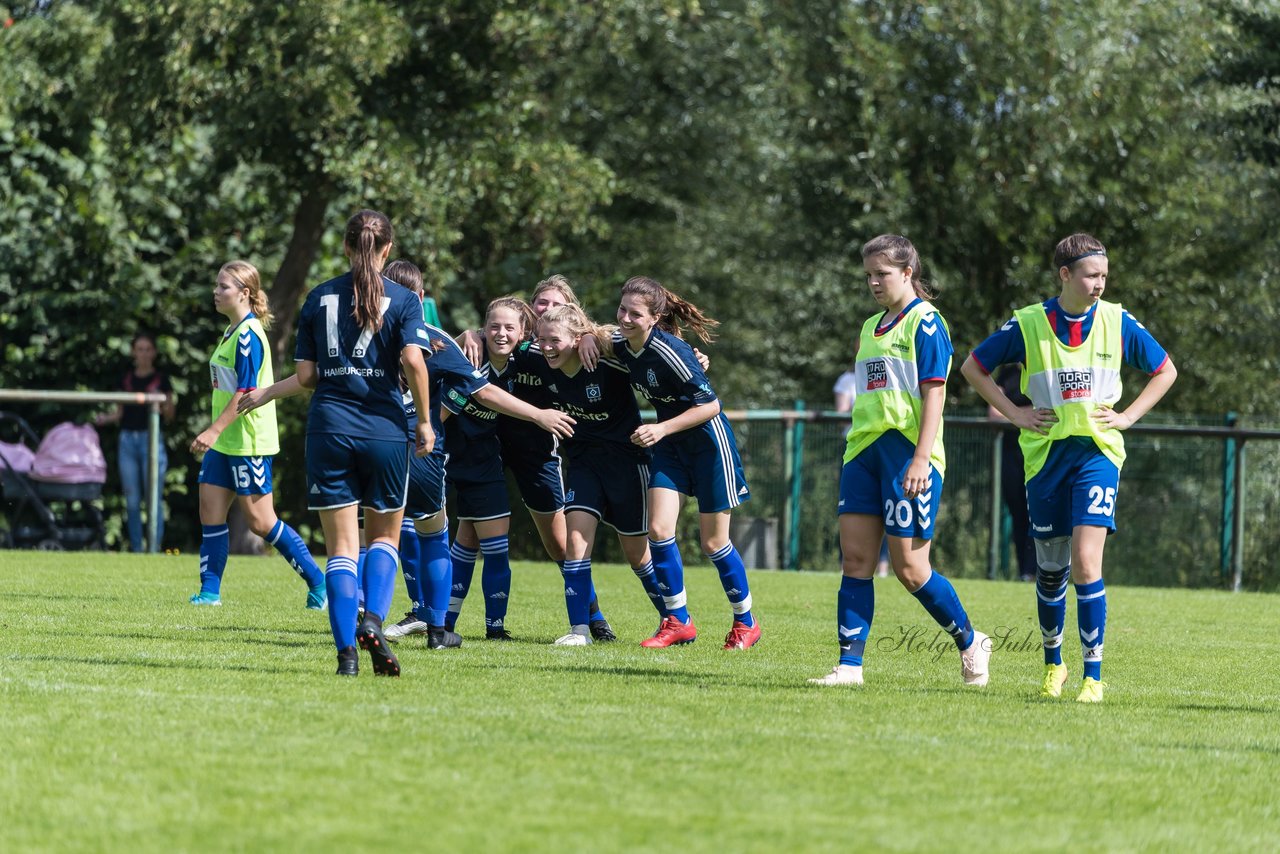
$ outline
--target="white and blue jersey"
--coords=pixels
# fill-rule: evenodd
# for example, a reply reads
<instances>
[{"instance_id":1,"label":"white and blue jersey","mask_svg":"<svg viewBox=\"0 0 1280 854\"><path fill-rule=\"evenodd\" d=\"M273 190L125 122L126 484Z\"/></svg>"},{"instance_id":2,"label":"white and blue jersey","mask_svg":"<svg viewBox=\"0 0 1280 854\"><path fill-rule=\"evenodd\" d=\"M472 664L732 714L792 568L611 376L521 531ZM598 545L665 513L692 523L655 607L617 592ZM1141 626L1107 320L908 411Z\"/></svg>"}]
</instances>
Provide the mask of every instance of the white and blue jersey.
<instances>
[{"instance_id":1,"label":"white and blue jersey","mask_svg":"<svg viewBox=\"0 0 1280 854\"><path fill-rule=\"evenodd\" d=\"M567 463L566 512L579 511L590 513L626 536L640 536L648 533L647 494L650 477L650 452L629 440L641 423L640 411L631 386L627 368L612 358L602 358L594 372L581 368L572 377L556 369L549 369L546 386L552 397L552 405L575 419L574 435L564 441L563 448Z\"/></svg>"},{"instance_id":2,"label":"white and blue jersey","mask_svg":"<svg viewBox=\"0 0 1280 854\"><path fill-rule=\"evenodd\" d=\"M552 514L564 509L563 477L557 437L531 422L499 413L498 432L504 464L511 470L525 506L533 513ZM551 370L536 343L527 342L509 355L507 364L500 370L489 364L489 381L502 387L518 399L540 409L552 407L552 397L546 388L548 374Z\"/></svg>"},{"instance_id":3,"label":"white and blue jersey","mask_svg":"<svg viewBox=\"0 0 1280 854\"><path fill-rule=\"evenodd\" d=\"M1049 539L1071 535L1073 528L1081 524L1115 530L1115 514L1119 484L1119 468L1106 457L1090 436L1068 436L1053 442L1044 465L1026 484L1032 536L1037 539ZM1125 309L1121 321L1122 359L1124 363L1149 375L1157 374L1168 360L1167 353L1146 328ZM972 356L976 363L988 373L1005 364L1026 364L1025 342L1017 318L1013 317L974 349ZM1092 330L1097 307L1096 302L1082 315L1068 315L1055 296L1042 303L1047 317L1059 341L1068 346L1077 347L1084 343Z\"/></svg>"},{"instance_id":4,"label":"white and blue jersey","mask_svg":"<svg viewBox=\"0 0 1280 854\"><path fill-rule=\"evenodd\" d=\"M726 417L721 413L697 427L667 436L654 447L650 488L664 488L697 497L700 513L720 512L737 506L750 498L733 432ZM613 341L615 358L628 368L632 386L654 406L659 422L669 420L693 407L715 402L717 398L698 362L691 346L679 338L655 326L641 349L633 352L621 333L614 333Z\"/></svg>"}]
</instances>

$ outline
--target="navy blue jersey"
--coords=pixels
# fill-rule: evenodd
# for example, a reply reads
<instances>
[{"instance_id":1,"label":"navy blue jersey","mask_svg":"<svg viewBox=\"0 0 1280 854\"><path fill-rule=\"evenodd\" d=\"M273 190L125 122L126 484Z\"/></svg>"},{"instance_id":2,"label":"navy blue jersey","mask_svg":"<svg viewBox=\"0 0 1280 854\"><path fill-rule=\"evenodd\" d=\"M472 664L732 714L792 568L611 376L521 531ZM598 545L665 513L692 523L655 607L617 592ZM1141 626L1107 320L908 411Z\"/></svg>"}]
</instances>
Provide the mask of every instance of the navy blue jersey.
<instances>
[{"instance_id":1,"label":"navy blue jersey","mask_svg":"<svg viewBox=\"0 0 1280 854\"><path fill-rule=\"evenodd\" d=\"M453 414L444 424L445 440L449 455L446 472L449 479L462 482L487 479L494 462L497 461L497 470L501 472L501 448L497 435L497 413L470 397L458 386L446 385L440 403ZM488 374L487 362L479 371ZM477 476L482 472L486 473L484 477Z\"/></svg>"},{"instance_id":2,"label":"navy blue jersey","mask_svg":"<svg viewBox=\"0 0 1280 854\"><path fill-rule=\"evenodd\" d=\"M554 398L546 388L551 369L535 343L527 342L511 353L507 363L501 371L489 364L488 379L520 400L540 409L550 408ZM548 459L555 453L557 438L532 422L501 414L498 418L498 434L502 444L504 456L508 461L527 458Z\"/></svg>"},{"instance_id":3,"label":"navy blue jersey","mask_svg":"<svg viewBox=\"0 0 1280 854\"><path fill-rule=\"evenodd\" d=\"M639 351L632 351L620 332L615 332L613 339L614 353L618 360L629 369L632 386L647 398L654 407L659 421L666 421L696 406L713 402L717 399L690 345L679 338L654 326L645 344Z\"/></svg>"},{"instance_id":4,"label":"navy blue jersey","mask_svg":"<svg viewBox=\"0 0 1280 854\"><path fill-rule=\"evenodd\" d=\"M551 369L547 389L552 395L552 405L575 419L574 436L563 441L564 456L571 461L594 449L604 449L613 454L622 454L639 460L648 461L649 451L632 443L629 438L641 423L639 408L631 387L627 368L614 359L602 358L594 372L581 367L575 375L569 376L559 370Z\"/></svg>"},{"instance_id":5,"label":"navy blue jersey","mask_svg":"<svg viewBox=\"0 0 1280 854\"><path fill-rule=\"evenodd\" d=\"M316 362L317 386L311 400L307 426L307 434L335 434L367 438L403 437L408 432L400 386L400 353L406 346L425 346L429 338L422 317L421 302L415 294L390 280L383 278L382 325L377 332L359 329L352 313L354 290L350 272L318 286L309 293L299 316L295 360Z\"/></svg>"},{"instance_id":6,"label":"navy blue jersey","mask_svg":"<svg viewBox=\"0 0 1280 854\"><path fill-rule=\"evenodd\" d=\"M468 397L488 384L484 371L476 368L468 361L459 347L444 331L434 326L426 325L429 344L424 350L429 377L430 413L430 423L437 438L437 449L443 450L444 432L440 416L441 401L447 387L452 388L464 397ZM403 395L403 403L411 435L417 423L416 409L411 395L406 391ZM438 341L445 345L438 350L433 347Z\"/></svg>"}]
</instances>

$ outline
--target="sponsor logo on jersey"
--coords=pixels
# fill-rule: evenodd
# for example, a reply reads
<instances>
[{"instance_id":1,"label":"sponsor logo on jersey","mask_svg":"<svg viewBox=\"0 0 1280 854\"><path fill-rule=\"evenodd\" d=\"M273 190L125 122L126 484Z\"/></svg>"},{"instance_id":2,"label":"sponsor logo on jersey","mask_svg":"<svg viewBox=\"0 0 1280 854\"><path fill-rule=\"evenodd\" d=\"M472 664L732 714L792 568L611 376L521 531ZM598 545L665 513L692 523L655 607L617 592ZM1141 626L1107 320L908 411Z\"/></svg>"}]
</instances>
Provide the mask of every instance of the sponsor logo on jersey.
<instances>
[{"instance_id":1,"label":"sponsor logo on jersey","mask_svg":"<svg viewBox=\"0 0 1280 854\"><path fill-rule=\"evenodd\" d=\"M467 398L455 389L450 389L447 393L450 400L460 406L465 406L467 402Z\"/></svg>"},{"instance_id":2,"label":"sponsor logo on jersey","mask_svg":"<svg viewBox=\"0 0 1280 854\"><path fill-rule=\"evenodd\" d=\"M896 341L890 344L890 348L905 353L909 353L910 349L909 345L902 342Z\"/></svg>"},{"instance_id":3,"label":"sponsor logo on jersey","mask_svg":"<svg viewBox=\"0 0 1280 854\"><path fill-rule=\"evenodd\" d=\"M887 376L888 375L886 362L882 359L874 359L867 362L867 384L866 389L869 391L882 389L886 388L888 383Z\"/></svg>"},{"instance_id":4,"label":"sponsor logo on jersey","mask_svg":"<svg viewBox=\"0 0 1280 854\"><path fill-rule=\"evenodd\" d=\"M1065 400L1086 399L1092 397L1092 369L1068 369L1057 371L1057 378L1062 399Z\"/></svg>"},{"instance_id":5,"label":"sponsor logo on jersey","mask_svg":"<svg viewBox=\"0 0 1280 854\"><path fill-rule=\"evenodd\" d=\"M585 390L586 392L587 399L592 402L599 402L602 396L601 392L601 388L599 384L592 383L587 385Z\"/></svg>"}]
</instances>

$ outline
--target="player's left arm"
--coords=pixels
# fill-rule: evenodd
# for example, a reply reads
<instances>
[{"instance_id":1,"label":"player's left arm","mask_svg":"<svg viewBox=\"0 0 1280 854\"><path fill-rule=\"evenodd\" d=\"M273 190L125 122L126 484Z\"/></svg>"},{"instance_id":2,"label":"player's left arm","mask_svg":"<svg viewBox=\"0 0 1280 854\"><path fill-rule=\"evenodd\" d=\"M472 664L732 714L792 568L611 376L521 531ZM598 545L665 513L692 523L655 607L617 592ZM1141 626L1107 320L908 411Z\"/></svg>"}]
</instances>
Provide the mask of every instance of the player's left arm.
<instances>
[{"instance_id":1,"label":"player's left arm","mask_svg":"<svg viewBox=\"0 0 1280 854\"><path fill-rule=\"evenodd\" d=\"M945 401L945 382L941 380L929 380L920 385L921 402L920 429L915 451L903 479L903 492L906 499L914 498L929 487L931 476L931 456L941 422L943 408Z\"/></svg>"},{"instance_id":2,"label":"player's left arm","mask_svg":"<svg viewBox=\"0 0 1280 854\"><path fill-rule=\"evenodd\" d=\"M1145 327L1126 311L1122 317L1122 338L1125 362L1150 374L1150 378L1141 392L1123 411L1102 406L1092 413L1092 417L1107 428L1124 430L1136 423L1162 399L1176 381L1178 371L1171 358Z\"/></svg>"}]
</instances>

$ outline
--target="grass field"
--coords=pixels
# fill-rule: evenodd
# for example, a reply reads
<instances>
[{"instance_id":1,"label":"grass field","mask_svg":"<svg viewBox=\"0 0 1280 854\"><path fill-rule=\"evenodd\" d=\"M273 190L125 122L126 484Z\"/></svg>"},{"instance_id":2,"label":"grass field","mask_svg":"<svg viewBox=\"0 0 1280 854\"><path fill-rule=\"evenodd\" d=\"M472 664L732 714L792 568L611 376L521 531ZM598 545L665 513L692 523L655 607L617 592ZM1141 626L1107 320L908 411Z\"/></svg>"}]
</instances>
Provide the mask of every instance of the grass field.
<instances>
[{"instance_id":1,"label":"grass field","mask_svg":"<svg viewBox=\"0 0 1280 854\"><path fill-rule=\"evenodd\" d=\"M1276 682L1278 596L1112 587L1104 676L1111 687L1102 706L1038 700L1040 655L1030 587L1011 583L959 581L958 588L977 627L1006 640L993 656L991 685L978 691L961 686L957 653L938 640L924 610L892 580L878 580L877 611L863 689L822 689L804 683L832 666L835 575L754 573L751 580L766 639L751 652L721 651L729 611L712 571L689 571L690 602L703 635L690 647L647 652L636 645L656 621L632 574L618 567L596 568L597 588L621 643L572 649L547 645L565 629L560 580L551 566L517 565L508 626L522 643L484 642L478 585L459 625L467 641L461 650L430 652L417 642L400 644L403 679L374 679L364 658L358 680L336 678L327 619L302 608L304 588L278 559L232 558L220 609L193 609L185 600L196 588L196 558L0 552L0 835L5 851L380 850L1056 850L1280 850L1280 690ZM1079 678L1079 645L1068 643L1071 698Z\"/></svg>"}]
</instances>

